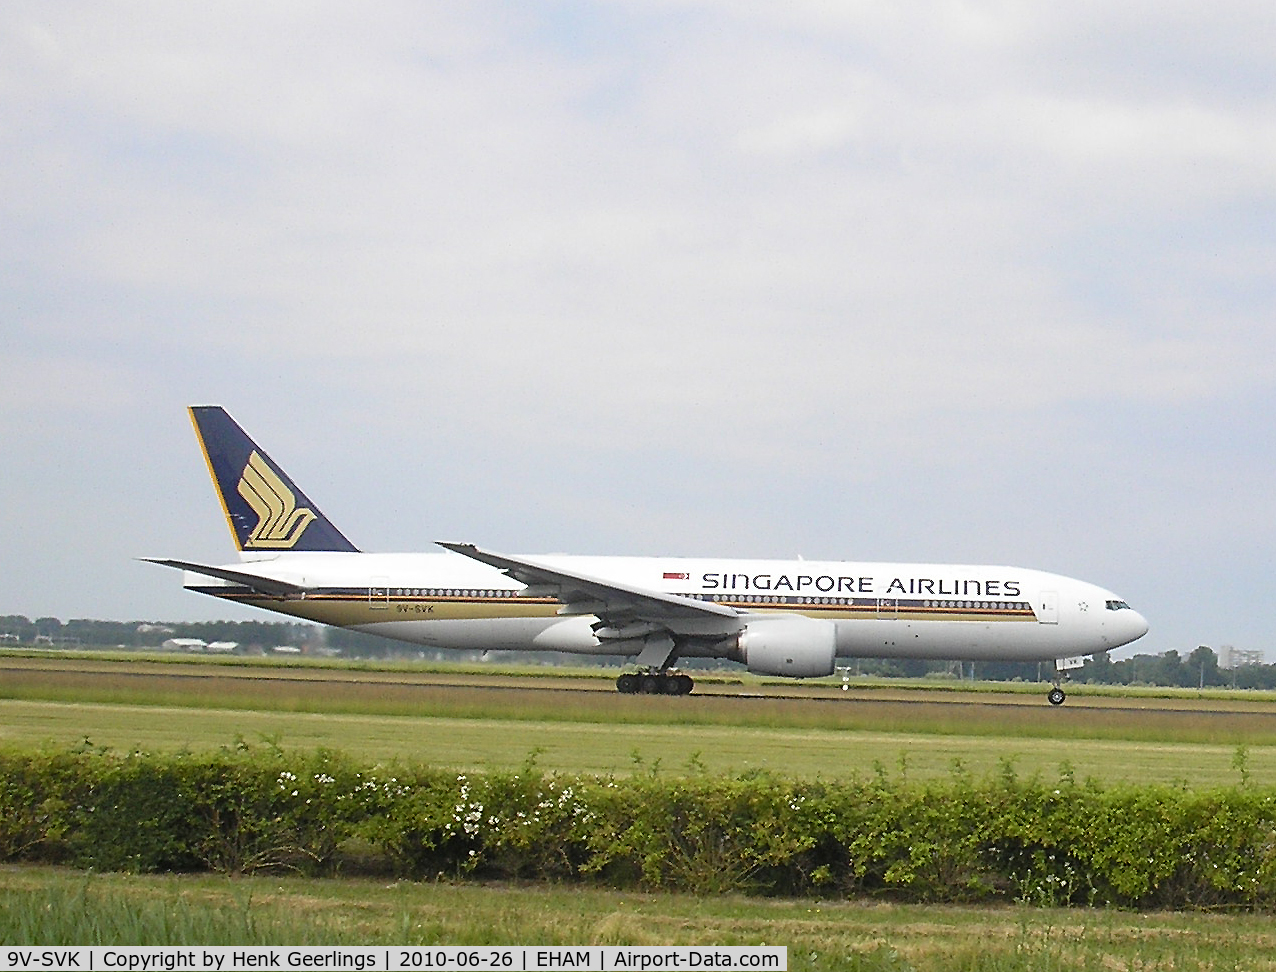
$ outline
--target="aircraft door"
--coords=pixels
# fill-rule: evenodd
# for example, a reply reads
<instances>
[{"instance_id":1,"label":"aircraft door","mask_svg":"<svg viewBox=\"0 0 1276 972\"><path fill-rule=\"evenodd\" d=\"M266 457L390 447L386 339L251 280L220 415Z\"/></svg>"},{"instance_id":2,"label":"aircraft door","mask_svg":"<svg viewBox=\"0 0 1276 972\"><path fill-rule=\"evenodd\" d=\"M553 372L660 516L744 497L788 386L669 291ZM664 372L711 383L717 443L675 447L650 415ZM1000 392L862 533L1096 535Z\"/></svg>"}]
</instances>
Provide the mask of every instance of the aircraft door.
<instances>
[{"instance_id":1,"label":"aircraft door","mask_svg":"<svg viewBox=\"0 0 1276 972\"><path fill-rule=\"evenodd\" d=\"M1046 624L1058 624L1059 620L1058 609L1058 593L1054 591L1039 592L1034 606L1038 622Z\"/></svg>"},{"instance_id":2,"label":"aircraft door","mask_svg":"<svg viewBox=\"0 0 1276 972\"><path fill-rule=\"evenodd\" d=\"M389 610L389 576L380 576L371 578L371 584L368 591L369 607L374 610Z\"/></svg>"},{"instance_id":3,"label":"aircraft door","mask_svg":"<svg viewBox=\"0 0 1276 972\"><path fill-rule=\"evenodd\" d=\"M892 598L879 598L877 602L877 617L880 619L898 619L898 599Z\"/></svg>"}]
</instances>

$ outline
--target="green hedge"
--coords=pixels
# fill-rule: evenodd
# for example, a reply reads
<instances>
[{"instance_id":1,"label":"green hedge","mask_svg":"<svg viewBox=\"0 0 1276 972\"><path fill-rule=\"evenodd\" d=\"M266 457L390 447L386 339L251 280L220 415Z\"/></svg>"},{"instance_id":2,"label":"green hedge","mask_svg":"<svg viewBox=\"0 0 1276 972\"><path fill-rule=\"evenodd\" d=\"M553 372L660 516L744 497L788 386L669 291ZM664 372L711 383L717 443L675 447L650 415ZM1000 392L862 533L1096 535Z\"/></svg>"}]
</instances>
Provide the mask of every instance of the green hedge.
<instances>
[{"instance_id":1,"label":"green hedge","mask_svg":"<svg viewBox=\"0 0 1276 972\"><path fill-rule=\"evenodd\" d=\"M592 882L614 887L788 895L880 895L924 902L1014 900L1039 904L1276 908L1276 788L1242 785L1218 790L1078 784L1067 774L1057 783L1018 779L1009 767L993 779L975 780L958 771L946 780L915 782L878 777L851 783L802 782L763 776L735 779L704 777L565 778L542 773L530 764L519 772L469 776L420 767L360 767L338 753L238 749L214 754L163 756L99 752L0 752L0 860L63 863L106 870L248 872L269 867L325 873L345 863L414 878L463 877Z\"/></svg>"}]
</instances>

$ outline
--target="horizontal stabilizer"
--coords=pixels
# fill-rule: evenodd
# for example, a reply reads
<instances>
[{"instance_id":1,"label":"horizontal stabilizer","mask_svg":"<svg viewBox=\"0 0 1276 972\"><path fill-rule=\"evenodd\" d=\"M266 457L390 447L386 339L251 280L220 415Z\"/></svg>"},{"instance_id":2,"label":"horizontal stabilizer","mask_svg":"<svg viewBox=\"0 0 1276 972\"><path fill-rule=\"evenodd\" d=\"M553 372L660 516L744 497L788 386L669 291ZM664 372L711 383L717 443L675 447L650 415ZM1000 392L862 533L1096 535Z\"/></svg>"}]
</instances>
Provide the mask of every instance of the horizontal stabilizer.
<instances>
[{"instance_id":1,"label":"horizontal stabilizer","mask_svg":"<svg viewBox=\"0 0 1276 972\"><path fill-rule=\"evenodd\" d=\"M145 561L188 571L242 585L266 595L279 597L304 595L309 589L289 582L245 572L219 567L208 566L195 563L168 559L150 558L140 558Z\"/></svg>"}]
</instances>

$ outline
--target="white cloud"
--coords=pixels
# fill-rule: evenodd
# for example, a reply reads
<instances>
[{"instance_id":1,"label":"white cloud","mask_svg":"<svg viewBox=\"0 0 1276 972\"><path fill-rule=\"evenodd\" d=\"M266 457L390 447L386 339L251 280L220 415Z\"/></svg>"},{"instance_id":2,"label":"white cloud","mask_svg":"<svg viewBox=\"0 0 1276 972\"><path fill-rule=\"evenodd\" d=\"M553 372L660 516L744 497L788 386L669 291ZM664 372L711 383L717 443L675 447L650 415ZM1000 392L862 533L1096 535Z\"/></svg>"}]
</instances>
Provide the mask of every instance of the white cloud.
<instances>
[{"instance_id":1,"label":"white cloud","mask_svg":"<svg viewBox=\"0 0 1276 972\"><path fill-rule=\"evenodd\" d=\"M808 502L836 505L846 484L897 484L896 493L949 515L920 521L933 530L1000 522L1000 514L954 507L926 492L927 474L978 506L980 476L1019 492L1091 496L1089 469L1118 461L1093 443L1096 428L1121 430L1125 413L1188 414L1244 393L1261 399L1273 383L1271 246L1262 222L1276 187L1268 8L1248 4L1049 7L1026 4L668 4L555 7L304 4L9 6L0 36L0 252L13 415L31 415L56 395L38 377L41 362L60 362L62 408L109 401L142 417L195 396L295 417L280 424L315 451L370 428L403 438L404 459L385 443L382 475L413 474L412 450L446 447L476 464L453 475L483 481L495 456L508 456L529 489L570 489L598 525L633 511L632 535L724 537L735 527L696 508L655 509L637 486L647 468L684 470L717 497L735 462L805 480ZM536 467L562 448L586 469L625 470L594 500ZM736 520L766 507L764 476L725 500ZM1038 441L1079 460L1043 483ZM810 547L782 532L810 529L795 518L770 527L778 546ZM1146 472L1143 489L1174 491L1163 475Z\"/></svg>"}]
</instances>

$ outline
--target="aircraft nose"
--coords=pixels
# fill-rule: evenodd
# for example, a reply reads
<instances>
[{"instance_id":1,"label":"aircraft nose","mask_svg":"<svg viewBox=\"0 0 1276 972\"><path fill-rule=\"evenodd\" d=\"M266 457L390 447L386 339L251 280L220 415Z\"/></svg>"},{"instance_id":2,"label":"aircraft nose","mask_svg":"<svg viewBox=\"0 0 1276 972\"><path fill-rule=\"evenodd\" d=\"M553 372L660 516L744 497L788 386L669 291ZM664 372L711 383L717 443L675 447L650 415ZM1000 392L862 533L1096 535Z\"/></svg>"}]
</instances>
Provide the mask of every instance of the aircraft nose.
<instances>
[{"instance_id":1,"label":"aircraft nose","mask_svg":"<svg viewBox=\"0 0 1276 972\"><path fill-rule=\"evenodd\" d=\"M1149 625L1146 619L1138 612L1134 610L1132 619L1135 633L1131 639L1134 640L1143 636L1149 631Z\"/></svg>"},{"instance_id":2,"label":"aircraft nose","mask_svg":"<svg viewBox=\"0 0 1276 972\"><path fill-rule=\"evenodd\" d=\"M1148 632L1149 625L1146 619L1138 612L1132 609L1119 612L1120 617L1119 634L1122 644L1127 644L1140 638Z\"/></svg>"}]
</instances>

